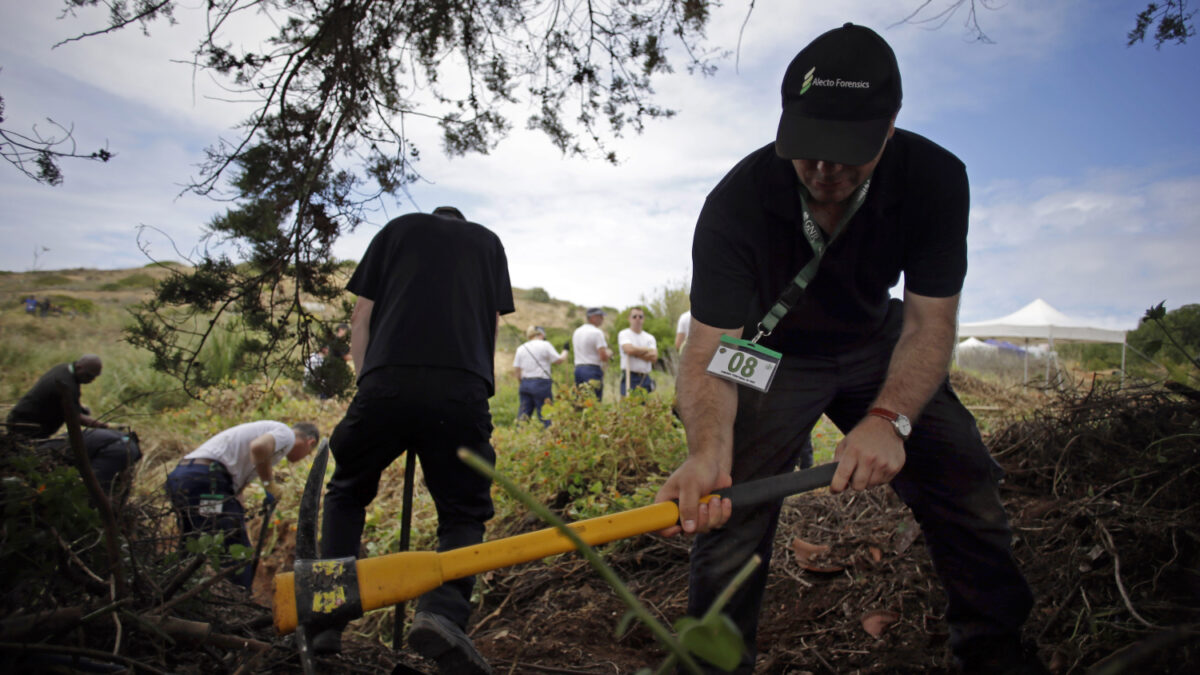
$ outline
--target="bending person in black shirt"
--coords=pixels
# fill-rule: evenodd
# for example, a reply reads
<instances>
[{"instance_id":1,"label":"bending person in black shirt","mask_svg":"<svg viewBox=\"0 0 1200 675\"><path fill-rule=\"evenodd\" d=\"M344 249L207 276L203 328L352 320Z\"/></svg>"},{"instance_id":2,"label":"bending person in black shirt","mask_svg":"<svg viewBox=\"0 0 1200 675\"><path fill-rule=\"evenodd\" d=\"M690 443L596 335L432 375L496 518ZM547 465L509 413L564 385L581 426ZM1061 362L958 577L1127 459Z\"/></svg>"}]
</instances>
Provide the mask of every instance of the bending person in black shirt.
<instances>
[{"instance_id":1,"label":"bending person in black shirt","mask_svg":"<svg viewBox=\"0 0 1200 675\"><path fill-rule=\"evenodd\" d=\"M90 410L81 403L81 385L93 382L103 371L101 358L93 354L85 354L72 363L59 364L49 369L19 401L8 414L6 421L10 433L18 437L38 442L69 456L65 439L50 439L65 422L64 395L67 405L76 411L84 428L83 441L95 476L105 490L111 492L114 479L128 466L140 459L141 453L135 438L128 433L110 429L109 425L90 416Z\"/></svg>"},{"instance_id":2,"label":"bending person in black shirt","mask_svg":"<svg viewBox=\"0 0 1200 675\"><path fill-rule=\"evenodd\" d=\"M724 486L793 470L812 426L825 413L847 435L837 448L832 492L890 484L920 522L932 560L947 593L951 648L968 672L1045 672L1035 654L1021 643L1020 630L1032 606L1032 595L1011 551L1012 533L996 487L1002 471L987 452L973 418L952 391L947 376L953 344L959 295L966 269L968 185L965 167L954 155L917 134L894 128L901 101L900 75L892 49L872 30L849 24L818 37L792 60L783 81L783 111L775 142L748 155L709 194L698 221L693 244L692 323L678 381L678 406L687 434L689 456L664 485L656 499L679 499L682 526L663 531L698 533L691 556L689 614L701 617L734 575L756 552L765 562L726 607L750 646L737 673L753 672L757 624L781 503L732 511L727 499L699 506L697 498ZM755 378L754 363L779 356L773 382ZM902 272L905 280L903 303L889 297ZM731 382L728 370L737 370L747 384ZM747 340L738 349L721 338Z\"/></svg>"},{"instance_id":3,"label":"bending person in black shirt","mask_svg":"<svg viewBox=\"0 0 1200 675\"><path fill-rule=\"evenodd\" d=\"M323 558L357 556L367 507L375 497L382 471L404 451L415 451L438 515L438 551L444 551L482 542L486 522L494 515L489 481L459 461L457 450L464 446L494 464L488 399L494 394L494 355L499 316L515 311L504 249L498 237L483 226L466 221L457 209L442 207L432 214L409 214L391 221L373 239L347 287L359 297L352 314L351 353L358 376L358 391L329 440L336 465L325 499L322 544ZM407 642L419 653L435 660L441 673L465 674L492 672L464 632L469 617L473 578L454 580L420 597ZM340 630L327 630L314 637L313 650L326 653L340 650ZM430 326L437 328L438 339L429 339Z\"/></svg>"}]
</instances>

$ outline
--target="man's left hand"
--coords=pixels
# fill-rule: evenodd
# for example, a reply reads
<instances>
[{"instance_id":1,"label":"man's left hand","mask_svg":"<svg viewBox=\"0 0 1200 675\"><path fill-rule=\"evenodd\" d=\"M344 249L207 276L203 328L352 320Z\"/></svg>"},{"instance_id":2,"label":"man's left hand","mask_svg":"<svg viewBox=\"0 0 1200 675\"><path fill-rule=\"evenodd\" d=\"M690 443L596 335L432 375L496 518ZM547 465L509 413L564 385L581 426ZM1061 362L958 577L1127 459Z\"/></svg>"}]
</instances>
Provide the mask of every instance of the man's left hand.
<instances>
[{"instance_id":1,"label":"man's left hand","mask_svg":"<svg viewBox=\"0 0 1200 675\"><path fill-rule=\"evenodd\" d=\"M904 465L906 458L903 442L889 421L869 415L861 421L842 441L835 450L835 458L839 463L829 488L832 493L838 493L849 487L856 490L862 490L878 485L887 484L897 475Z\"/></svg>"}]
</instances>

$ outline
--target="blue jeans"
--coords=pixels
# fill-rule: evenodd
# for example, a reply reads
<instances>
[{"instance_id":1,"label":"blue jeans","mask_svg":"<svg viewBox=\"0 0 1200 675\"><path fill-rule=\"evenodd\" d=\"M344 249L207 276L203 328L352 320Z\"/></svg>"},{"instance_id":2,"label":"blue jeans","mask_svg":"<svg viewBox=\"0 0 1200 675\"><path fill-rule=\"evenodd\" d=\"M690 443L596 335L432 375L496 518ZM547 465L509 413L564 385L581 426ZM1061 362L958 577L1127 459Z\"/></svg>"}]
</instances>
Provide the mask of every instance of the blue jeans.
<instances>
[{"instance_id":1,"label":"blue jeans","mask_svg":"<svg viewBox=\"0 0 1200 675\"><path fill-rule=\"evenodd\" d=\"M642 389L648 392L653 392L655 388L655 384L649 373L642 373L630 372L629 377L630 389ZM623 371L620 380L620 395L623 397L627 395L626 382Z\"/></svg>"},{"instance_id":2,"label":"blue jeans","mask_svg":"<svg viewBox=\"0 0 1200 675\"><path fill-rule=\"evenodd\" d=\"M550 421L545 419L542 414L542 408L545 402L553 400L552 391L552 380L548 378L522 378L519 387L519 395L520 405L518 415L518 420L529 419L535 410L538 418L546 428L550 425Z\"/></svg>"},{"instance_id":3,"label":"blue jeans","mask_svg":"<svg viewBox=\"0 0 1200 675\"><path fill-rule=\"evenodd\" d=\"M974 637L1017 634L1032 607L1032 592L1017 566L1011 550L1012 533L996 487L1003 473L984 446L973 418L945 380L923 410L906 445L906 464L890 485L919 521L928 549L948 599L947 616L952 650ZM735 484L792 470L804 457L812 427L824 412L845 433L862 419L885 378L895 339L885 339L843 355L831 357L784 356L769 394L739 386L734 438L732 477ZM735 595L725 610L742 631L749 649L736 673L752 673L756 631L781 505L780 501L759 507L737 510L723 528L696 537L691 556L688 614L700 617L727 583L755 552L761 555L764 562Z\"/></svg>"},{"instance_id":4,"label":"blue jeans","mask_svg":"<svg viewBox=\"0 0 1200 675\"><path fill-rule=\"evenodd\" d=\"M177 514L180 530L184 540L193 539L204 533L225 533L224 542L226 550L232 543L250 547L250 541L245 528L245 509L236 497L230 474L218 464L203 465L195 464L187 466L178 466L169 473L165 488ZM230 580L248 589L252 587L253 575L252 565L248 565L234 573ZM202 513L201 499L209 500L215 498L221 500L216 513Z\"/></svg>"},{"instance_id":5,"label":"blue jeans","mask_svg":"<svg viewBox=\"0 0 1200 675\"><path fill-rule=\"evenodd\" d=\"M603 367L596 365L576 365L574 373L575 385L589 384L593 389L596 395L597 399L602 399L604 375Z\"/></svg>"}]
</instances>

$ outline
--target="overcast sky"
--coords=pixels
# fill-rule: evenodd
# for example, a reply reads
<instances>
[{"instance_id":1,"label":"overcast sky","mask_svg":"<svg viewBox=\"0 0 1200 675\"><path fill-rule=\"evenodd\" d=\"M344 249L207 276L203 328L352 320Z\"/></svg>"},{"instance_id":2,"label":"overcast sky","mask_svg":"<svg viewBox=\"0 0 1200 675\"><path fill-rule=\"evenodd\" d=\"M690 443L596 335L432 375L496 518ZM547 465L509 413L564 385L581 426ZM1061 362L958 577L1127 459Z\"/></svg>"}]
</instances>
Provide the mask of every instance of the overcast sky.
<instances>
[{"instance_id":1,"label":"overcast sky","mask_svg":"<svg viewBox=\"0 0 1200 675\"><path fill-rule=\"evenodd\" d=\"M972 182L970 261L960 320L975 321L1003 316L1040 297L1063 312L1112 328L1133 328L1145 309L1164 300L1169 308L1200 301L1200 123L1200 45L1125 48L1125 35L1145 0L1013 0L979 17L994 45L972 42L958 16L940 28L895 24L922 0L846 0L835 3L758 0L741 36L737 59L722 60L714 77L678 73L656 82L661 103L679 111L675 119L650 123L643 134L615 143L620 165L563 158L543 137L518 129L490 156L448 159L440 155L436 128L409 128L424 150L419 168L425 179L336 246L337 257L358 259L378 228L395 215L451 203L499 234L506 247L514 286L544 288L553 296L586 305L626 306L689 279L691 234L706 193L742 156L772 140L778 120L780 80L791 57L815 36L848 20L877 29L896 49L904 84L904 104L896 124L929 137L964 159ZM45 118L73 127L81 151L106 146L117 155L110 163L66 162L61 187L40 186L5 164L0 169L0 270L31 270L38 250L38 269L135 267L148 263L137 237L156 259L180 259L197 246L205 224L225 206L180 192L211 145L246 113L246 108L215 99L212 83L175 60L186 60L199 26L196 11L179 12L180 26L154 25L147 38L136 29L50 48L64 38L105 25L102 11L59 20L60 1L0 0L0 86L7 129L54 131ZM710 45L734 51L750 0L726 0L709 29Z\"/></svg>"}]
</instances>

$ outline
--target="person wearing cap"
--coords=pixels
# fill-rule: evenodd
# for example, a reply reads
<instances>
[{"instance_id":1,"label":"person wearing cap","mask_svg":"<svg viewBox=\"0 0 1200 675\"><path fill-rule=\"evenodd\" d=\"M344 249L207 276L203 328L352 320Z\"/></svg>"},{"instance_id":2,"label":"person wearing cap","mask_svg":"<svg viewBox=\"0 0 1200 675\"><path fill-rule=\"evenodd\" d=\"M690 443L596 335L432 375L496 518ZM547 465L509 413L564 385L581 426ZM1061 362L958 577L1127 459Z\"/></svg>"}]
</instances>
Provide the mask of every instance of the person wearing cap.
<instances>
[{"instance_id":1,"label":"person wearing cap","mask_svg":"<svg viewBox=\"0 0 1200 675\"><path fill-rule=\"evenodd\" d=\"M514 356L513 364L514 372L519 382L519 420L529 419L535 410L539 421L547 428L551 422L543 418L542 408L546 401L553 401L551 370L552 365L565 362L569 353L565 349L560 353L547 341L544 329L539 326L530 326L525 333L528 341L518 347Z\"/></svg>"},{"instance_id":2,"label":"person wearing cap","mask_svg":"<svg viewBox=\"0 0 1200 675\"><path fill-rule=\"evenodd\" d=\"M312 452L317 445L320 435L318 428L310 422L300 422L291 426L272 420L262 420L237 425L220 432L186 455L168 475L164 489L176 513L181 535L185 541L204 533L223 533L225 550L235 543L250 548L251 544L245 525L245 509L237 497L254 478L258 478L270 501L281 497L280 483L275 479L273 467L286 457L291 462L298 462ZM254 569L247 565L234 573L231 580L244 588L252 588Z\"/></svg>"},{"instance_id":3,"label":"person wearing cap","mask_svg":"<svg viewBox=\"0 0 1200 675\"><path fill-rule=\"evenodd\" d=\"M494 514L490 481L459 460L458 451L464 447L492 465L497 457L489 439L493 428L487 401L495 392L495 346L500 316L515 311L505 250L498 236L482 225L468 221L456 207L440 207L431 214L411 213L392 220L376 234L346 287L358 297L351 316L350 346L358 386L345 414L330 436L330 451L337 462L324 499L321 558L355 558L359 553L367 508L376 496L383 471L405 451L415 452L437 513L438 552L481 543L487 522ZM416 652L436 662L439 672L466 675L492 672L465 632L472 609L473 576L448 582L420 596L406 642ZM340 652L342 625L315 634L312 645L316 653Z\"/></svg>"},{"instance_id":4,"label":"person wearing cap","mask_svg":"<svg viewBox=\"0 0 1200 675\"><path fill-rule=\"evenodd\" d=\"M573 332L572 339L575 366L574 379L576 387L586 384L590 386L599 400L603 398L604 365L608 363L612 355L607 346L606 336L600 328L605 318L605 313L600 307L593 307L586 310L586 321Z\"/></svg>"},{"instance_id":5,"label":"person wearing cap","mask_svg":"<svg viewBox=\"0 0 1200 675\"><path fill-rule=\"evenodd\" d=\"M620 385L620 393L623 398L633 389L640 388L648 392L653 392L655 385L650 373L658 357L656 337L644 330L645 312L642 307L632 307L629 313L630 326L620 331L617 338L622 374Z\"/></svg>"},{"instance_id":6,"label":"person wearing cap","mask_svg":"<svg viewBox=\"0 0 1200 675\"><path fill-rule=\"evenodd\" d=\"M950 647L967 672L1045 672L1032 649L1021 642L1020 632L1032 605L1032 592L1013 558L1011 529L996 487L1003 472L986 450L974 419L952 391L947 375L954 341L957 309L965 271L969 192L965 166L953 154L917 134L894 127L901 104L901 79L893 49L871 29L848 24L819 36L792 60L782 81L783 109L775 140L742 159L707 196L694 233L690 331L676 389L690 454L659 491L658 500L678 499L682 525L662 531L697 533L691 556L688 614L701 616L736 573L757 552L764 562L725 608L750 647L736 673L753 671L757 625L781 503L738 509L725 499L698 505L698 498L722 487L793 470L814 423L825 413L846 435L835 451L837 466L830 488L835 493L889 484L914 513L947 596ZM725 372L737 365L743 377L770 353L780 356L771 380L733 377ZM889 297L902 273L906 282L902 300Z\"/></svg>"}]
</instances>

